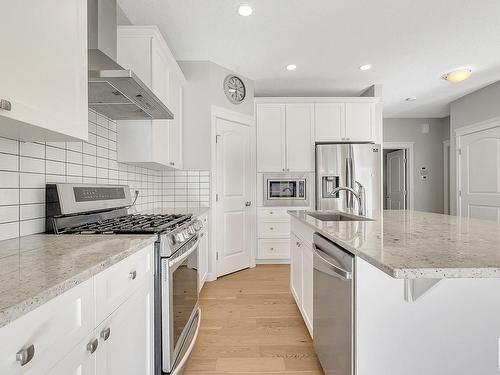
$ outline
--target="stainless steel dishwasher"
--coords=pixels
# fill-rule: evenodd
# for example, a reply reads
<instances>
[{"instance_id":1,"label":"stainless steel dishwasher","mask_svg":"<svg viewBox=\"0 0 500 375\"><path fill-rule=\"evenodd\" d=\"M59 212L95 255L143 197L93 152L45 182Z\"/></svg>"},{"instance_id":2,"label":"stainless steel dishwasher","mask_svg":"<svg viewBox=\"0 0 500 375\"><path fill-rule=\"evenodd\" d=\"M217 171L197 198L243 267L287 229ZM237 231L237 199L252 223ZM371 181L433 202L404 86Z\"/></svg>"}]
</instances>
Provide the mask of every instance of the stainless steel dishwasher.
<instances>
[{"instance_id":1,"label":"stainless steel dishwasher","mask_svg":"<svg viewBox=\"0 0 500 375\"><path fill-rule=\"evenodd\" d=\"M353 283L354 267L354 256L319 234L315 232L313 240L314 257L313 328L313 341L315 350L325 375L354 375L354 352L353 348L354 340L354 287Z\"/></svg>"}]
</instances>

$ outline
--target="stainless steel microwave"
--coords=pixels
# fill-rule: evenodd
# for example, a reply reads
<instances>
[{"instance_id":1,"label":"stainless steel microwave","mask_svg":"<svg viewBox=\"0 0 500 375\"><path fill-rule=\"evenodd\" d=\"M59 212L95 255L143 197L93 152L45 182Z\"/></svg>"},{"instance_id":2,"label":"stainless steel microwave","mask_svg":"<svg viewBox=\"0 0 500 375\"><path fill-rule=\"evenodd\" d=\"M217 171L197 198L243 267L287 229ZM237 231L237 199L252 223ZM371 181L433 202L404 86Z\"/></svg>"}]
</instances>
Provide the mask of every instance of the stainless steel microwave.
<instances>
[{"instance_id":1,"label":"stainless steel microwave","mask_svg":"<svg viewBox=\"0 0 500 375\"><path fill-rule=\"evenodd\" d=\"M264 206L297 206L295 207L309 206L308 177L306 174L277 173L273 174L263 174L264 186Z\"/></svg>"}]
</instances>

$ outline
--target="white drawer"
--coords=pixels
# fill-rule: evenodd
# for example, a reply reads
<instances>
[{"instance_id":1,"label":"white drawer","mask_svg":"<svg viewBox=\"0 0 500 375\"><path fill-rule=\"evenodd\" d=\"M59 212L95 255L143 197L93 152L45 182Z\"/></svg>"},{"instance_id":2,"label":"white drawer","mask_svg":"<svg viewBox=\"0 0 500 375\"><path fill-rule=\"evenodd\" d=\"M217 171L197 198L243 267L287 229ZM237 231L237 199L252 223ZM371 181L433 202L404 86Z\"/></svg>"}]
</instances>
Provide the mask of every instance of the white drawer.
<instances>
[{"instance_id":1,"label":"white drawer","mask_svg":"<svg viewBox=\"0 0 500 375\"><path fill-rule=\"evenodd\" d=\"M264 218L274 218L278 217L283 218L287 218L290 216L287 212L288 208L258 208L258 216Z\"/></svg>"},{"instance_id":2,"label":"white drawer","mask_svg":"<svg viewBox=\"0 0 500 375\"><path fill-rule=\"evenodd\" d=\"M258 259L288 259L290 256L290 239L258 239Z\"/></svg>"},{"instance_id":3,"label":"white drawer","mask_svg":"<svg viewBox=\"0 0 500 375\"><path fill-rule=\"evenodd\" d=\"M0 374L18 375L37 375L44 374L92 331L95 326L94 315L93 279L89 279L46 303L41 306L0 329ZM23 366L16 362L16 353L23 349L28 349L31 345L34 349L34 354L31 360Z\"/></svg>"},{"instance_id":4,"label":"white drawer","mask_svg":"<svg viewBox=\"0 0 500 375\"><path fill-rule=\"evenodd\" d=\"M279 220L277 219L275 220L259 219L258 224L258 238L288 238L290 234L290 221L285 219Z\"/></svg>"},{"instance_id":5,"label":"white drawer","mask_svg":"<svg viewBox=\"0 0 500 375\"><path fill-rule=\"evenodd\" d=\"M152 267L153 244L123 260L95 276L96 315L96 323L99 324L121 305L146 279L153 278Z\"/></svg>"}]
</instances>

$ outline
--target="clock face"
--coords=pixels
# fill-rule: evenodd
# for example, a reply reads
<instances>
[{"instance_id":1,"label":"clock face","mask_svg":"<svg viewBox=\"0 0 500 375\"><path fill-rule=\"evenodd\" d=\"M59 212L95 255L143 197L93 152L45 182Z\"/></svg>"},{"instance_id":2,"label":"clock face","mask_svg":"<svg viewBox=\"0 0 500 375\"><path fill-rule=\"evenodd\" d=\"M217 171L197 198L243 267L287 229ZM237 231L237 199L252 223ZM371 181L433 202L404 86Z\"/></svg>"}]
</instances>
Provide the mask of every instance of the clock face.
<instances>
[{"instance_id":1,"label":"clock face","mask_svg":"<svg viewBox=\"0 0 500 375\"><path fill-rule=\"evenodd\" d=\"M240 78L234 75L230 75L225 78L224 83L224 91L228 99L234 104L240 104L244 99L246 95L246 89L244 84Z\"/></svg>"}]
</instances>

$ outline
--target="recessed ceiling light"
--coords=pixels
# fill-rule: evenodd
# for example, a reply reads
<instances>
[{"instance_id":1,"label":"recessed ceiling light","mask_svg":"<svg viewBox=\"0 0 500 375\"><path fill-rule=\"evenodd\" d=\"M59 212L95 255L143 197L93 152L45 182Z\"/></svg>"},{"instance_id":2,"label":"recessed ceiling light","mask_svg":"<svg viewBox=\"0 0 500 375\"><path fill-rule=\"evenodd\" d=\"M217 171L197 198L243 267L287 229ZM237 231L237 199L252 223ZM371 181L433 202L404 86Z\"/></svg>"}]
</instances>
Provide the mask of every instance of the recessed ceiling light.
<instances>
[{"instance_id":1,"label":"recessed ceiling light","mask_svg":"<svg viewBox=\"0 0 500 375\"><path fill-rule=\"evenodd\" d=\"M408 102L409 102L417 100L417 97L415 96L410 96L412 97L408 97L404 100Z\"/></svg>"},{"instance_id":2,"label":"recessed ceiling light","mask_svg":"<svg viewBox=\"0 0 500 375\"><path fill-rule=\"evenodd\" d=\"M359 68L360 70L365 71L371 69L372 66L369 64L364 64L366 65L361 65Z\"/></svg>"},{"instance_id":3,"label":"recessed ceiling light","mask_svg":"<svg viewBox=\"0 0 500 375\"><path fill-rule=\"evenodd\" d=\"M238 8L238 14L245 17L250 16L253 12L253 10L251 6L247 5L240 5Z\"/></svg>"},{"instance_id":4,"label":"recessed ceiling light","mask_svg":"<svg viewBox=\"0 0 500 375\"><path fill-rule=\"evenodd\" d=\"M286 66L286 69L290 71L292 71L296 69L297 67L297 66L293 64L290 64Z\"/></svg>"},{"instance_id":5,"label":"recessed ceiling light","mask_svg":"<svg viewBox=\"0 0 500 375\"><path fill-rule=\"evenodd\" d=\"M462 68L464 69L459 69L448 73L443 76L442 78L452 83L458 83L463 81L470 77L472 73L472 70L468 68Z\"/></svg>"}]
</instances>

